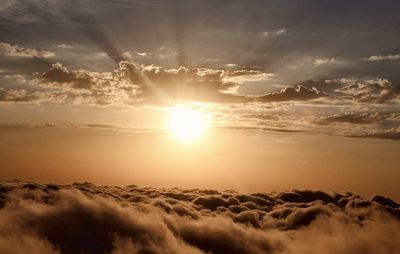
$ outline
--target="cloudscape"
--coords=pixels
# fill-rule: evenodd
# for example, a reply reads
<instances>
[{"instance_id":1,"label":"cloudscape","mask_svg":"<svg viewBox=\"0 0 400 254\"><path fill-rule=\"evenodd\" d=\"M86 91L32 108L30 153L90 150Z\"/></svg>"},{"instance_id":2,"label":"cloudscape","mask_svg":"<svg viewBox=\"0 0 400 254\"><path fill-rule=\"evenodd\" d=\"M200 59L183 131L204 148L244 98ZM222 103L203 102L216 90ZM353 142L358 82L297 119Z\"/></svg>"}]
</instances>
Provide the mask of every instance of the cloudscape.
<instances>
[{"instance_id":1,"label":"cloudscape","mask_svg":"<svg viewBox=\"0 0 400 254\"><path fill-rule=\"evenodd\" d=\"M400 151L400 34L398 30L400 1L353 0L349 1L191 0L3 0L0 6L0 253L379 253L399 253Z\"/></svg>"},{"instance_id":2,"label":"cloudscape","mask_svg":"<svg viewBox=\"0 0 400 254\"><path fill-rule=\"evenodd\" d=\"M212 190L188 189L183 190L178 188L166 189L142 188L132 185L124 187L112 186L98 186L88 183L75 183L71 185L41 184L14 181L2 183L1 188L3 197L1 201L3 207L0 211L1 234L0 248L6 253L211 253L390 253L395 253L400 249L400 244L397 240L400 233L400 204L382 196L376 195L369 201L349 192L330 195L324 192L307 190L286 192L271 194L264 193L242 194L232 191L220 192Z\"/></svg>"}]
</instances>

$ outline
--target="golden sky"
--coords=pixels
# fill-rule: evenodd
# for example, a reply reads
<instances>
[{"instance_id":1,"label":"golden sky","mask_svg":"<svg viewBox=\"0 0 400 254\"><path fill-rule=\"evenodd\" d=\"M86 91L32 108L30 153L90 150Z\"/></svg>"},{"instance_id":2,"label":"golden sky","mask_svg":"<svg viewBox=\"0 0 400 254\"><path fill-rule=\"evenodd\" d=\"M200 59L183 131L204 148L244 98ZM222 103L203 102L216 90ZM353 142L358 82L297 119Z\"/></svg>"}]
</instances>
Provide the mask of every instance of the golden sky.
<instances>
[{"instance_id":1,"label":"golden sky","mask_svg":"<svg viewBox=\"0 0 400 254\"><path fill-rule=\"evenodd\" d=\"M0 254L75 254L266 254L400 254L400 0L72 0L0 0Z\"/></svg>"},{"instance_id":2,"label":"golden sky","mask_svg":"<svg viewBox=\"0 0 400 254\"><path fill-rule=\"evenodd\" d=\"M255 5L242 1L140 1L102 2L84 1L21 1L5 0L0 5L0 141L1 178L19 178L46 181L90 181L113 184L137 183L142 185L229 188L249 191L313 188L329 190L353 190L370 195L377 192L400 197L394 180L399 178L400 98L400 79L398 68L400 62L397 3L388 2L386 7L373 2L363 5L339 0L337 8L326 3L300 2L288 9L284 1L259 1ZM353 15L361 8L365 15Z\"/></svg>"},{"instance_id":3,"label":"golden sky","mask_svg":"<svg viewBox=\"0 0 400 254\"><path fill-rule=\"evenodd\" d=\"M209 129L199 137L188 140L187 136L177 136L173 133L123 130L92 126L58 127L51 126L3 128L0 135L1 144L0 163L3 169L0 174L0 178L63 182L88 181L103 184L128 185L133 183L142 186L196 188L233 189L245 192L252 192L272 190L279 191L308 188L329 191L351 191L370 197L375 193L382 193L398 199L399 159L398 153L400 145L397 141L374 139L358 139L296 133L265 132L253 130L241 130Z\"/></svg>"}]
</instances>

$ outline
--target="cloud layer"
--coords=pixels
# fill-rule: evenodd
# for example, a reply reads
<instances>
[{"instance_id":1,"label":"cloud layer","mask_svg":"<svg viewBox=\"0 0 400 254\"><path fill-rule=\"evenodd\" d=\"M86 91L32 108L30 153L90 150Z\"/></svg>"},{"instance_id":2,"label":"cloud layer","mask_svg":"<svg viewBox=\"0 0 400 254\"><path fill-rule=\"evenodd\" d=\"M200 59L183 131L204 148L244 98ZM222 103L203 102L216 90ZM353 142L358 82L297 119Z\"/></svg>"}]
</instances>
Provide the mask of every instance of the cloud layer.
<instances>
[{"instance_id":1,"label":"cloud layer","mask_svg":"<svg viewBox=\"0 0 400 254\"><path fill-rule=\"evenodd\" d=\"M141 188L133 185L125 187L111 186L100 186L87 183L78 183L67 185L31 183L17 181L2 181L0 187L0 252L5 253L200 253L375 253L399 253L400 247L397 237L400 233L400 205L391 199L377 195L368 200L352 193L330 194L319 191L304 190L279 193L263 193L243 194L232 191L198 190Z\"/></svg>"}]
</instances>

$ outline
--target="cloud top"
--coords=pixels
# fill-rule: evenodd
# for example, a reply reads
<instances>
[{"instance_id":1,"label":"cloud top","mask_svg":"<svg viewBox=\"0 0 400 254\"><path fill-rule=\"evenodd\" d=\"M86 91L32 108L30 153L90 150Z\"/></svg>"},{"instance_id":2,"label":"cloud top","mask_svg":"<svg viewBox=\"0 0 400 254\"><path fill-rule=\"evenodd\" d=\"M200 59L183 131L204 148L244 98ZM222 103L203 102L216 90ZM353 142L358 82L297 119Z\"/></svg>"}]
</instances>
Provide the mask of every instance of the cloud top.
<instances>
[{"instance_id":1,"label":"cloud top","mask_svg":"<svg viewBox=\"0 0 400 254\"><path fill-rule=\"evenodd\" d=\"M297 190L277 194L265 193L242 194L231 191L221 192L210 190L198 190L142 188L133 185L124 187L112 186L100 186L88 183L78 183L67 185L2 181L0 187L0 251L5 252L10 250L14 253L104 253L322 253L396 253L400 248L396 237L400 232L400 210L398 203L386 197L376 195L370 199L364 199L352 193L330 194L321 191Z\"/></svg>"}]
</instances>

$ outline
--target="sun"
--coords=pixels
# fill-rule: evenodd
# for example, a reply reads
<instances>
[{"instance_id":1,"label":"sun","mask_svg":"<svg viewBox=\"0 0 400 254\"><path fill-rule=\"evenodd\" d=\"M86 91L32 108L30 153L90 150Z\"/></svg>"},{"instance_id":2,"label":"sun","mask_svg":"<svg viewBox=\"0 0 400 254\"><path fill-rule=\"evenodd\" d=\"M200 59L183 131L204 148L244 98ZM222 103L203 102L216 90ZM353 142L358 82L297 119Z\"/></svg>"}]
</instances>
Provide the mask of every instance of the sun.
<instances>
[{"instance_id":1,"label":"sun","mask_svg":"<svg viewBox=\"0 0 400 254\"><path fill-rule=\"evenodd\" d=\"M197 109L195 109L189 106L182 105L178 105L170 109L170 113L167 124L167 127L173 136L182 141L187 142L193 141L199 138L205 132L208 127L208 120L204 113Z\"/></svg>"}]
</instances>

